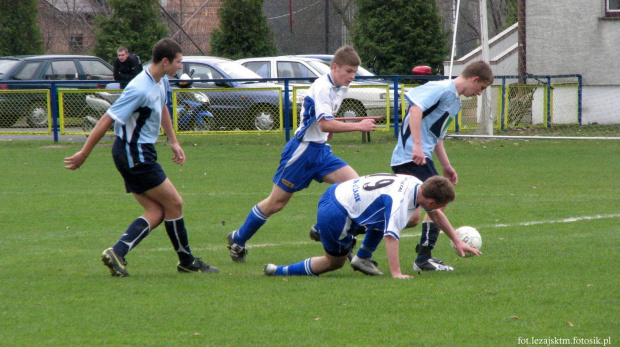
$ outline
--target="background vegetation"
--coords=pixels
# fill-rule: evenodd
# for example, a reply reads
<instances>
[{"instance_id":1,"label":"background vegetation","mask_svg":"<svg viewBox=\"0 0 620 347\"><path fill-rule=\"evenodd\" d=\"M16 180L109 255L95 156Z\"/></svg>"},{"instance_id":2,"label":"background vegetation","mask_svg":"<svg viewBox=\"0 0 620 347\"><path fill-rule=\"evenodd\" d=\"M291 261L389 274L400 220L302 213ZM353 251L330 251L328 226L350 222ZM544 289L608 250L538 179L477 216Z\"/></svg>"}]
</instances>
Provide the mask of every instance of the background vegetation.
<instances>
[{"instance_id":1,"label":"background vegetation","mask_svg":"<svg viewBox=\"0 0 620 347\"><path fill-rule=\"evenodd\" d=\"M37 0L31 0L9 1L5 0L0 3L0 56L13 55L40 54L44 53L42 40L40 31L36 21L37 11Z\"/></svg>"}]
</instances>

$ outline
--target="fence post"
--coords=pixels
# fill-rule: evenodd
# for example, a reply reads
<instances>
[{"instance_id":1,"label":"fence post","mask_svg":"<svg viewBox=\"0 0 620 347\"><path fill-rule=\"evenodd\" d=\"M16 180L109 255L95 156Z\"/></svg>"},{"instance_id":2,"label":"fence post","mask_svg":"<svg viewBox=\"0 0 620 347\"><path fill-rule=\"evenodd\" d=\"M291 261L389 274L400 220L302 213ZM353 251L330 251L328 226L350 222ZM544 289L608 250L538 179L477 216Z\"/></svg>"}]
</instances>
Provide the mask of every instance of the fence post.
<instances>
[{"instance_id":1,"label":"fence post","mask_svg":"<svg viewBox=\"0 0 620 347\"><path fill-rule=\"evenodd\" d=\"M505 104L506 94L506 77L502 76L501 100L501 108L500 129L504 131L505 123L505 108L506 102Z\"/></svg>"},{"instance_id":2,"label":"fence post","mask_svg":"<svg viewBox=\"0 0 620 347\"><path fill-rule=\"evenodd\" d=\"M547 128L551 127L551 77L547 76L547 103L547 108L546 112L547 120Z\"/></svg>"},{"instance_id":3,"label":"fence post","mask_svg":"<svg viewBox=\"0 0 620 347\"><path fill-rule=\"evenodd\" d=\"M399 128L399 113L400 115L398 104L399 106L400 101L399 90L399 82L398 84L399 77L394 75L393 79L394 89L394 94L393 92L394 98L393 102L394 104L394 116L393 114L394 122L394 136L398 138L399 131L398 126Z\"/></svg>"},{"instance_id":4,"label":"fence post","mask_svg":"<svg viewBox=\"0 0 620 347\"><path fill-rule=\"evenodd\" d=\"M578 123L579 125L583 125L582 122L582 77L581 75L577 75L578 81Z\"/></svg>"},{"instance_id":5,"label":"fence post","mask_svg":"<svg viewBox=\"0 0 620 347\"><path fill-rule=\"evenodd\" d=\"M290 126L291 128L290 120L292 120L292 115L291 115L289 120L289 113L290 113L292 109L290 103L291 102L289 96L289 80L285 78L284 83L284 115L285 139L287 143L290 139Z\"/></svg>"},{"instance_id":6,"label":"fence post","mask_svg":"<svg viewBox=\"0 0 620 347\"><path fill-rule=\"evenodd\" d=\"M58 105L58 94L55 82L52 82L51 89L50 97L52 122L52 129L54 141L56 144L59 140L59 131L58 114L59 110Z\"/></svg>"}]
</instances>

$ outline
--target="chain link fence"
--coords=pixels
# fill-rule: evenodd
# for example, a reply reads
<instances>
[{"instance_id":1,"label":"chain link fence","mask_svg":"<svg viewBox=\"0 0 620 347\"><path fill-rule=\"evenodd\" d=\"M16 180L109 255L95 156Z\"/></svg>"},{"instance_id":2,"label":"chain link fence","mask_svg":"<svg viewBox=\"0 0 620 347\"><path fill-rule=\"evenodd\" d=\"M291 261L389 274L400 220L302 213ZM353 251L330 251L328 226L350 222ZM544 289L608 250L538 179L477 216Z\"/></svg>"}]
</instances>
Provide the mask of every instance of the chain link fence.
<instances>
[{"instance_id":1,"label":"chain link fence","mask_svg":"<svg viewBox=\"0 0 620 347\"><path fill-rule=\"evenodd\" d=\"M50 90L42 89L30 89L26 90L0 90L0 134L52 134L51 118Z\"/></svg>"}]
</instances>

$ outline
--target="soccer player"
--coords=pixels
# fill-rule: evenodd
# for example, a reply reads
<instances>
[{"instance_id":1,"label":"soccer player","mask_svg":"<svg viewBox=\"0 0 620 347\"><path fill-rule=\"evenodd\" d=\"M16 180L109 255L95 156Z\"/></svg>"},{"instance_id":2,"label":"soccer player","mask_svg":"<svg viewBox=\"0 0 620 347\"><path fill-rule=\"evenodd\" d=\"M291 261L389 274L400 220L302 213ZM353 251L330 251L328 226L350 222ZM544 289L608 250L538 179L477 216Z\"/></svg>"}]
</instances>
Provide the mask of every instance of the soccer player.
<instances>
[{"instance_id":1,"label":"soccer player","mask_svg":"<svg viewBox=\"0 0 620 347\"><path fill-rule=\"evenodd\" d=\"M376 174L357 178L329 187L318 203L317 222L314 227L318 232L325 251L323 256L315 257L287 266L265 265L264 271L266 275L273 276L317 275L342 268L353 245L353 238L358 230L365 229L366 235L357 253L351 261L351 267L367 275L383 275L371 258L382 239L386 235L386 247L389 266L391 274L394 278L406 279L412 277L401 272L399 260L398 241L400 233L406 226L414 211L421 206L454 242L461 256L467 251L477 255L481 253L459 239L441 209L456 198L453 186L446 177L431 177L423 183L412 175ZM388 236L395 240L390 243Z\"/></svg>"},{"instance_id":2,"label":"soccer player","mask_svg":"<svg viewBox=\"0 0 620 347\"><path fill-rule=\"evenodd\" d=\"M168 235L179 258L177 270L182 273L200 272L205 273L218 273L218 269L205 263L191 253L186 229L184 223L181 197L156 160L157 156L155 145L161 125L168 138L173 155L172 162L183 165L186 158L173 130L170 116L166 103L170 87L167 76L175 73L181 67L182 53L181 45L170 39L162 39L153 46L152 64L131 81L118 99L98 122L80 151L64 160L67 169L75 170L80 168L95 146L113 122L116 136L112 151L114 162L124 180L127 193L132 193L145 212L132 223L114 246L103 251L102 260L113 276L125 277L130 275L126 269L125 255L132 249L163 221Z\"/></svg>"},{"instance_id":3,"label":"soccer player","mask_svg":"<svg viewBox=\"0 0 620 347\"><path fill-rule=\"evenodd\" d=\"M359 56L351 46L343 46L337 50L332 61L330 73L319 77L311 86L303 102L301 113L302 120L292 139L288 142L283 150L279 166L273 179L274 186L269 196L254 206L249 213L244 223L239 229L229 233L227 237L228 246L232 260L236 262L245 262L247 253L246 243L265 223L269 217L283 209L294 193L308 187L312 180L319 182L339 183L359 176L348 164L333 154L327 142L333 133L358 131L366 132L375 130L374 119L365 119L356 123L343 123L334 118L361 62Z\"/></svg>"},{"instance_id":4,"label":"soccer player","mask_svg":"<svg viewBox=\"0 0 620 347\"><path fill-rule=\"evenodd\" d=\"M391 166L394 173L412 175L423 181L438 174L432 159L433 151L442 166L443 175L449 179L453 185L458 183L458 177L456 171L451 165L444 147L443 141L448 126L461 109L460 95L467 97L480 95L494 80L493 73L488 63L481 60L468 64L460 76L453 80L433 81L417 87L405 94L410 106L403 123L391 160ZM431 252L436 243L440 229L433 220L427 215L423 219L421 241L416 247L417 257L414 263L414 270L419 271L453 271L453 267L446 265L439 259L432 257ZM412 227L418 224L421 212L419 208L413 216L408 227Z\"/></svg>"}]
</instances>

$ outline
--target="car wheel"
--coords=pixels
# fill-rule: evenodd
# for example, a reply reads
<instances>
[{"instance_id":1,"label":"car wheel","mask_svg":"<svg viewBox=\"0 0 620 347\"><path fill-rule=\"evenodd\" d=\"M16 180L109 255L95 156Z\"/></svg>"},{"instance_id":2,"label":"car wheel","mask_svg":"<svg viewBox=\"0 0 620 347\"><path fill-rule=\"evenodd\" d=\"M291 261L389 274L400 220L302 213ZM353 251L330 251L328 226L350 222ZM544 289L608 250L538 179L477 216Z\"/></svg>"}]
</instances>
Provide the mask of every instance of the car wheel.
<instances>
[{"instance_id":1,"label":"car wheel","mask_svg":"<svg viewBox=\"0 0 620 347\"><path fill-rule=\"evenodd\" d=\"M337 114L337 117L344 117L348 118L365 117L366 115L366 110L362 103L357 100L348 99L343 101L342 105L341 105Z\"/></svg>"},{"instance_id":2,"label":"car wheel","mask_svg":"<svg viewBox=\"0 0 620 347\"><path fill-rule=\"evenodd\" d=\"M32 127L39 128L43 128L48 126L48 121L47 104L43 101L36 101L30 104L27 116L27 123Z\"/></svg>"},{"instance_id":3,"label":"car wheel","mask_svg":"<svg viewBox=\"0 0 620 347\"><path fill-rule=\"evenodd\" d=\"M272 129L276 128L276 122L279 117L277 108L270 105L258 105L249 110L249 117L250 127L257 130L262 131L272 130Z\"/></svg>"}]
</instances>

